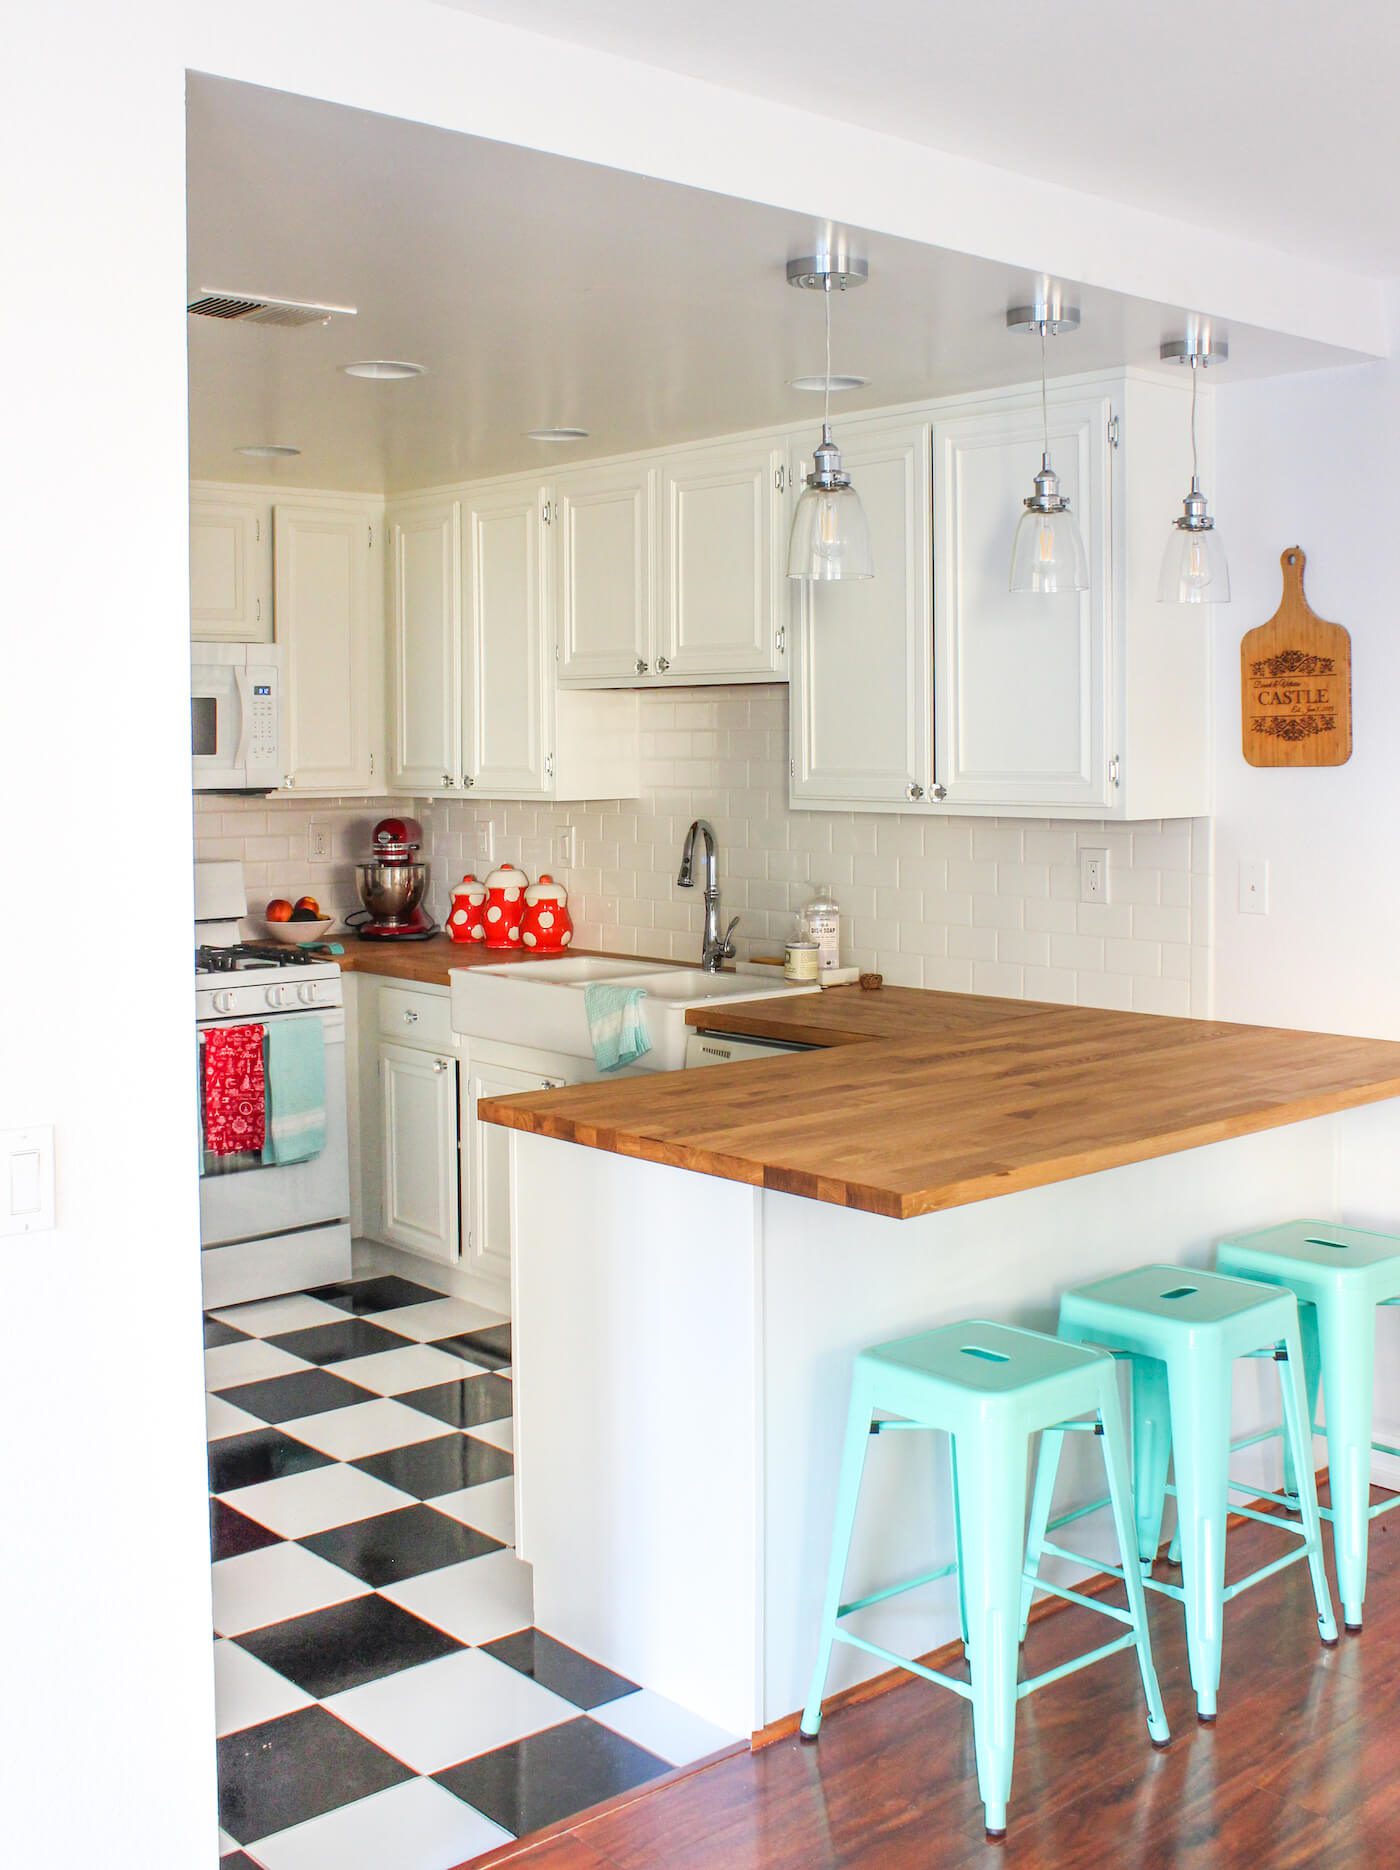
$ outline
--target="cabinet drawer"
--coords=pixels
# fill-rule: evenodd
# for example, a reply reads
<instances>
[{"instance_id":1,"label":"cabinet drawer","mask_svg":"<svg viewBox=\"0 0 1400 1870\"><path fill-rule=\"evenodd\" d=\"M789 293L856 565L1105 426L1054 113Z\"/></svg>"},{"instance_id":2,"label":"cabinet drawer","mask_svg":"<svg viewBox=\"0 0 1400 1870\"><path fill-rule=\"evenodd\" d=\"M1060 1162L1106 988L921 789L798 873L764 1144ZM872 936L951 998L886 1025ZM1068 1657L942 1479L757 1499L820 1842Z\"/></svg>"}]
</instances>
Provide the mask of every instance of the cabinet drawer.
<instances>
[{"instance_id":1,"label":"cabinet drawer","mask_svg":"<svg viewBox=\"0 0 1400 1870\"><path fill-rule=\"evenodd\" d=\"M440 995L418 990L381 986L378 995L378 1029L381 1035L402 1044L429 1050L456 1050L456 1039L450 1024L450 997L446 992Z\"/></svg>"}]
</instances>

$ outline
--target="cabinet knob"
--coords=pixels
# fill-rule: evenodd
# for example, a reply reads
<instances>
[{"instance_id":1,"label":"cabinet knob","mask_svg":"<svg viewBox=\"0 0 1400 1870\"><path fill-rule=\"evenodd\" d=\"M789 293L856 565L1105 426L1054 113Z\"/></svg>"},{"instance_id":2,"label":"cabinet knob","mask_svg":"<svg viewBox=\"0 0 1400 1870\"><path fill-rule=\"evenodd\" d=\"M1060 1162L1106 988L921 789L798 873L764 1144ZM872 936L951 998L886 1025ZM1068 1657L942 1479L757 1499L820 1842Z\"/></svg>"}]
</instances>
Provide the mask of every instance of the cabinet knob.
<instances>
[{"instance_id":1,"label":"cabinet knob","mask_svg":"<svg viewBox=\"0 0 1400 1870\"><path fill-rule=\"evenodd\" d=\"M433 1068L436 1073L440 1074L445 1072L450 1069L449 1061L439 1058L435 1058L433 1062Z\"/></svg>"},{"instance_id":2,"label":"cabinet knob","mask_svg":"<svg viewBox=\"0 0 1400 1870\"><path fill-rule=\"evenodd\" d=\"M906 787L906 797L911 800L916 800L921 799L924 795L923 787L916 783L912 782Z\"/></svg>"},{"instance_id":3,"label":"cabinet knob","mask_svg":"<svg viewBox=\"0 0 1400 1870\"><path fill-rule=\"evenodd\" d=\"M469 774L464 774L461 782L464 789L471 789L474 785L474 778Z\"/></svg>"},{"instance_id":4,"label":"cabinet knob","mask_svg":"<svg viewBox=\"0 0 1400 1870\"><path fill-rule=\"evenodd\" d=\"M403 1014L403 1020L405 1024L410 1025L418 1023L419 1015L417 1011L411 1010L405 1010Z\"/></svg>"},{"instance_id":5,"label":"cabinet knob","mask_svg":"<svg viewBox=\"0 0 1400 1870\"><path fill-rule=\"evenodd\" d=\"M942 800L946 798L947 794L947 788L940 784L937 784L931 788L929 796L933 799L938 800Z\"/></svg>"},{"instance_id":6,"label":"cabinet knob","mask_svg":"<svg viewBox=\"0 0 1400 1870\"><path fill-rule=\"evenodd\" d=\"M284 779L283 783L285 788L290 789L294 787L295 783L295 779L293 775L284 775Z\"/></svg>"},{"instance_id":7,"label":"cabinet knob","mask_svg":"<svg viewBox=\"0 0 1400 1870\"><path fill-rule=\"evenodd\" d=\"M442 784L444 789L452 789L454 782L451 773L443 773L442 778Z\"/></svg>"},{"instance_id":8,"label":"cabinet knob","mask_svg":"<svg viewBox=\"0 0 1400 1870\"><path fill-rule=\"evenodd\" d=\"M635 672L639 675L647 673L648 669L648 664L646 660L638 658L635 663Z\"/></svg>"},{"instance_id":9,"label":"cabinet knob","mask_svg":"<svg viewBox=\"0 0 1400 1870\"><path fill-rule=\"evenodd\" d=\"M662 656L657 658L657 670L664 673L669 671L670 663L668 658Z\"/></svg>"}]
</instances>

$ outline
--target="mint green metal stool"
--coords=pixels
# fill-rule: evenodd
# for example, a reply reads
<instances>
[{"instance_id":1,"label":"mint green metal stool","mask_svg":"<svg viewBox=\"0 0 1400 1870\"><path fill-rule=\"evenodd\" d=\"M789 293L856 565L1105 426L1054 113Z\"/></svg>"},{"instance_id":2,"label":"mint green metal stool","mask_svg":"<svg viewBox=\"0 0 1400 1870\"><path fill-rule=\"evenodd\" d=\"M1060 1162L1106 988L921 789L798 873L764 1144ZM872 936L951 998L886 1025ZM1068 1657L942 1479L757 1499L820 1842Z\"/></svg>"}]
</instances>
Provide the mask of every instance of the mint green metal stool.
<instances>
[{"instance_id":1,"label":"mint green metal stool","mask_svg":"<svg viewBox=\"0 0 1400 1870\"><path fill-rule=\"evenodd\" d=\"M1062 1297L1059 1330L1065 1340L1108 1348L1131 1360L1137 1548L1146 1586L1184 1603L1190 1675L1202 1723L1215 1721L1221 1670L1223 1606L1243 1591L1300 1559L1309 1562L1321 1641L1330 1646L1338 1640L1322 1556L1321 1529L1312 1467L1298 1310L1291 1291L1178 1266L1151 1265L1072 1290ZM1302 1528L1245 1506L1235 1510L1300 1540L1298 1547L1227 1587L1224 1578L1229 1492L1265 1498L1261 1488L1229 1480L1233 1362L1243 1356L1275 1359L1281 1388L1284 1437L1297 1468ZM1028 1573L1045 1549L1102 1570L1099 1561L1046 1544L1044 1535L1093 1508L1050 1520L1049 1507L1061 1442L1054 1434L1045 1438L1031 1516ZM1177 1497L1183 1574L1180 1586L1151 1578L1168 1491ZM1175 1456L1175 1487L1167 1486L1168 1460Z\"/></svg>"},{"instance_id":2,"label":"mint green metal stool","mask_svg":"<svg viewBox=\"0 0 1400 1870\"><path fill-rule=\"evenodd\" d=\"M800 1729L803 1740L817 1740L832 1644L845 1642L971 1700L979 1787L988 1835L1003 1836L1011 1786L1017 1701L1034 1690L1127 1647L1136 1647L1153 1743L1166 1745L1169 1733L1151 1654L1142 1582L1129 1558L1133 1536L1126 1440L1111 1358L1032 1331L977 1321L946 1326L862 1351L855 1359L818 1653ZM1036 1677L1019 1682L1019 1633L1025 1532L1027 1455L1031 1434L1046 1430L1095 1432L1101 1437L1128 1598L1127 1612L1047 1582L1039 1587L1129 1626L1125 1634ZM841 1594L867 1448L872 1436L898 1430L940 1430L952 1436L954 1517L958 1559L931 1572L843 1604ZM841 1628L843 1619L897 1594L954 1574L958 1577L963 1634L970 1662L970 1684L906 1658ZM877 1411L900 1420L874 1420Z\"/></svg>"},{"instance_id":3,"label":"mint green metal stool","mask_svg":"<svg viewBox=\"0 0 1400 1870\"><path fill-rule=\"evenodd\" d=\"M1400 1302L1400 1237L1318 1221L1300 1220L1230 1238L1220 1244L1217 1261L1220 1271L1290 1289L1298 1300L1310 1426L1315 1420L1320 1386L1326 1410L1325 1431L1328 1447L1331 1506L1319 1510L1333 1524L1335 1557L1345 1626L1353 1632L1361 1628L1366 1584L1370 1519L1400 1504L1400 1495L1370 1506L1370 1466L1372 1449L1395 1456L1400 1451L1372 1440L1376 1308ZM1283 1503L1297 1510L1298 1486L1294 1461L1286 1460Z\"/></svg>"}]
</instances>

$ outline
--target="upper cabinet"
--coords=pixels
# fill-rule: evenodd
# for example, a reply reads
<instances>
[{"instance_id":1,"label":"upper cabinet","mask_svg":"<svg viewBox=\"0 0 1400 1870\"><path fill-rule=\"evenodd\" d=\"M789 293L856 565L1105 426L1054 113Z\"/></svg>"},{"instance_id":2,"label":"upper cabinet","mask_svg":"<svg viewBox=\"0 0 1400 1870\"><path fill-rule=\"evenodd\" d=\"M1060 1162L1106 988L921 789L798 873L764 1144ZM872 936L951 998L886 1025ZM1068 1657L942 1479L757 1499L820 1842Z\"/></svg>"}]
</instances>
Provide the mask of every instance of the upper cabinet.
<instances>
[{"instance_id":1,"label":"upper cabinet","mask_svg":"<svg viewBox=\"0 0 1400 1870\"><path fill-rule=\"evenodd\" d=\"M553 520L558 641L557 672L561 683L629 683L650 673L655 654L657 600L656 515L658 474L654 465L586 470L559 478L555 483Z\"/></svg>"},{"instance_id":2,"label":"upper cabinet","mask_svg":"<svg viewBox=\"0 0 1400 1870\"><path fill-rule=\"evenodd\" d=\"M190 571L191 633L195 640L234 641L271 641L273 636L271 506L267 500L207 489L194 489L190 501Z\"/></svg>"},{"instance_id":3,"label":"upper cabinet","mask_svg":"<svg viewBox=\"0 0 1400 1870\"><path fill-rule=\"evenodd\" d=\"M412 508L391 517L391 624L388 647L390 702L389 784L400 791L427 792L451 788L461 775L460 668L462 613L461 562L461 502L452 500Z\"/></svg>"},{"instance_id":4,"label":"upper cabinet","mask_svg":"<svg viewBox=\"0 0 1400 1870\"><path fill-rule=\"evenodd\" d=\"M511 483L476 495L466 503L463 539L465 610L462 663L462 783L491 795L544 795L548 786L548 696L546 684L547 617L544 538L548 498L536 486Z\"/></svg>"},{"instance_id":5,"label":"upper cabinet","mask_svg":"<svg viewBox=\"0 0 1400 1870\"><path fill-rule=\"evenodd\" d=\"M273 513L276 629L283 670L285 786L301 791L368 792L384 784L380 741L382 612L378 541L380 525L377 509L279 503Z\"/></svg>"}]
</instances>

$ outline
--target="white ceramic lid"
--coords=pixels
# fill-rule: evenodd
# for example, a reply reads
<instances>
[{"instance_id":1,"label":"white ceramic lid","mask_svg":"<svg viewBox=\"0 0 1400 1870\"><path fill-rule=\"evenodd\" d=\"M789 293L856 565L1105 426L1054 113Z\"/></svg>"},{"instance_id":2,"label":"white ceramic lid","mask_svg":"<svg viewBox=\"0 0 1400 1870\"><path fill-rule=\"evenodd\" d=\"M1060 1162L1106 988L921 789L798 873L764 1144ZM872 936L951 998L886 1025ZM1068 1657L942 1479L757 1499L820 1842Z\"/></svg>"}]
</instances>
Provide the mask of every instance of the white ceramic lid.
<instances>
[{"instance_id":1,"label":"white ceramic lid","mask_svg":"<svg viewBox=\"0 0 1400 1870\"><path fill-rule=\"evenodd\" d=\"M487 878L487 889L522 889L528 884L528 878L522 869L508 863L497 867Z\"/></svg>"},{"instance_id":2,"label":"white ceramic lid","mask_svg":"<svg viewBox=\"0 0 1400 1870\"><path fill-rule=\"evenodd\" d=\"M528 906L543 902L550 902L563 906L567 901L567 892L563 885L559 884L547 873L542 873L538 881L525 890L525 900Z\"/></svg>"},{"instance_id":3,"label":"white ceramic lid","mask_svg":"<svg viewBox=\"0 0 1400 1870\"><path fill-rule=\"evenodd\" d=\"M453 889L452 896L466 895L474 899L484 898L487 886L475 877L473 873L467 873Z\"/></svg>"}]
</instances>

